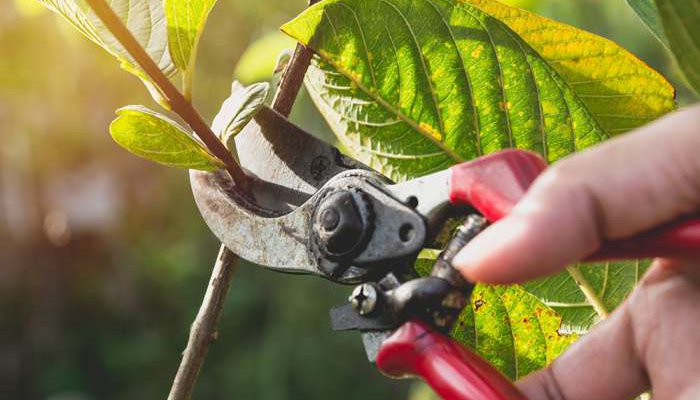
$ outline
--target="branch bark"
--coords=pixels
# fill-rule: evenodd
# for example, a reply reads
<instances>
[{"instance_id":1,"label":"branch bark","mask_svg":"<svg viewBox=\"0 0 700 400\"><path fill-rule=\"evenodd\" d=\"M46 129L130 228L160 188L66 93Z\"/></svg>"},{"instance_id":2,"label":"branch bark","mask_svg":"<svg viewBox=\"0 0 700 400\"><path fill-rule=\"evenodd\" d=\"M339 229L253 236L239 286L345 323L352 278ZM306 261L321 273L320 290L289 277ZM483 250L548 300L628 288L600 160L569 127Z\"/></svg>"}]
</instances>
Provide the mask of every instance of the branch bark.
<instances>
[{"instance_id":1,"label":"branch bark","mask_svg":"<svg viewBox=\"0 0 700 400\"><path fill-rule=\"evenodd\" d=\"M272 108L284 116L289 116L293 105L303 82L304 77L309 66L313 53L310 49L301 44L297 44L289 63L284 71L272 103ZM309 6L321 1L319 0L309 0Z\"/></svg>"},{"instance_id":2,"label":"branch bark","mask_svg":"<svg viewBox=\"0 0 700 400\"><path fill-rule=\"evenodd\" d=\"M223 307L237 263L238 257L222 244L202 303L190 330L190 335L167 400L185 400L190 398L202 366L205 360L210 344L218 338L217 327L221 317Z\"/></svg>"},{"instance_id":3,"label":"branch bark","mask_svg":"<svg viewBox=\"0 0 700 400\"><path fill-rule=\"evenodd\" d=\"M243 191L248 191L248 179L231 154L212 131L208 125L193 106L160 69L105 0L85 0L88 4L113 35L161 91L167 100L172 109L176 113L187 123L206 146L211 153L225 164L226 169L236 183Z\"/></svg>"},{"instance_id":4,"label":"branch bark","mask_svg":"<svg viewBox=\"0 0 700 400\"><path fill-rule=\"evenodd\" d=\"M311 58L313 54L310 49L301 44L297 44L289 63L285 69L279 84L278 89L273 99L272 108L285 116L289 116L293 105L299 91L303 83L304 75L310 64Z\"/></svg>"},{"instance_id":5,"label":"branch bark","mask_svg":"<svg viewBox=\"0 0 700 400\"><path fill-rule=\"evenodd\" d=\"M222 244L219 253L208 288L199 311L191 327L189 340L169 394L168 400L189 400L193 391L200 370L208 352L208 348L212 341L216 339L216 330L219 322L223 304L229 288L234 269L233 264L238 257ZM273 100L272 108L285 116L289 115L302 84L312 56L311 50L302 45L297 45L294 54L284 72ZM310 5L315 3L319 0L311 0Z\"/></svg>"}]
</instances>

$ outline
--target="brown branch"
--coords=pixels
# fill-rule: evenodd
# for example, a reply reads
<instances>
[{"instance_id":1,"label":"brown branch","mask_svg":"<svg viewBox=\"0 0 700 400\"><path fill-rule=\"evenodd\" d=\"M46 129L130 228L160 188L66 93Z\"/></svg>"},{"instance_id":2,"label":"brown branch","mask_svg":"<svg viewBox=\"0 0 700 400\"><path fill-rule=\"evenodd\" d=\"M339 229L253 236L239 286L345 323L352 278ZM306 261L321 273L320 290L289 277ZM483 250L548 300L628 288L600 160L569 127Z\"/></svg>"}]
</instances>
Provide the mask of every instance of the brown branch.
<instances>
[{"instance_id":1,"label":"brown branch","mask_svg":"<svg viewBox=\"0 0 700 400\"><path fill-rule=\"evenodd\" d=\"M223 307L235 269L238 257L222 244L202 304L190 329L190 335L167 400L185 400L190 399L195 384L211 343L217 339L217 330Z\"/></svg>"},{"instance_id":2,"label":"brown branch","mask_svg":"<svg viewBox=\"0 0 700 400\"><path fill-rule=\"evenodd\" d=\"M192 129L202 141L213 155L222 161L236 184L245 191L248 189L248 181L246 176L231 154L212 131L195 108L177 89L151 58L129 30L105 0L85 0L88 4L113 35L160 90L167 100L173 111L179 115Z\"/></svg>"},{"instance_id":3,"label":"brown branch","mask_svg":"<svg viewBox=\"0 0 700 400\"><path fill-rule=\"evenodd\" d=\"M199 372L203 364L210 344L216 337L216 331L223 304L229 288L234 269L231 264L236 261L238 257L222 244L208 288L199 311L191 328L189 340L167 400L189 400L193 391ZM311 51L304 46L298 45L284 73L274 97L272 108L288 117L303 82L303 78L309 65L312 55ZM319 0L311 0L311 5Z\"/></svg>"},{"instance_id":4,"label":"brown branch","mask_svg":"<svg viewBox=\"0 0 700 400\"><path fill-rule=\"evenodd\" d=\"M313 53L310 49L301 44L297 44L294 52L283 74L272 102L272 108L285 116L289 116L293 105L303 82L304 77L309 66ZM309 0L309 6L310 6L321 0Z\"/></svg>"},{"instance_id":5,"label":"brown branch","mask_svg":"<svg viewBox=\"0 0 700 400\"><path fill-rule=\"evenodd\" d=\"M310 63L313 54L312 51L302 44L297 44L296 48L286 68L285 68L276 93L272 102L272 108L285 116L289 116L294 102L303 82L304 75Z\"/></svg>"}]
</instances>

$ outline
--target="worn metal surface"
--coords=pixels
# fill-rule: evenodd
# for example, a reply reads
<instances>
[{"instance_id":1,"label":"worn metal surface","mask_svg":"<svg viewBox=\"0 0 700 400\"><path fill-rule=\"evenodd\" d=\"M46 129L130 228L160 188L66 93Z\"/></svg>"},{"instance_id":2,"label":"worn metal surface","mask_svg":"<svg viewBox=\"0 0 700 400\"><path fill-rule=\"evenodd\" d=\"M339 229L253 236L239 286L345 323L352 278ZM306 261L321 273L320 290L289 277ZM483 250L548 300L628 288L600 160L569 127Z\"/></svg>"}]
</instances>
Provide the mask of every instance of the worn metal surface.
<instances>
[{"instance_id":1,"label":"worn metal surface","mask_svg":"<svg viewBox=\"0 0 700 400\"><path fill-rule=\"evenodd\" d=\"M348 278L343 280L349 283L363 281L357 270L352 273L345 270L350 267L363 268L364 272L376 276L396 267L400 262L408 262L416 256L425 243L426 231L424 219L409 206L398 200L386 192L386 180L379 174L356 170L346 172L335 178L319 192L319 197L322 201L337 192L353 190L360 194L365 207L371 211L371 219L365 225L369 234L356 251L340 257L327 251L322 244L324 238L318 234L322 232L317 225L310 231L312 252L317 255L321 269L334 278L339 274L345 274ZM355 279L349 279L353 274Z\"/></svg>"},{"instance_id":2,"label":"worn metal surface","mask_svg":"<svg viewBox=\"0 0 700 400\"><path fill-rule=\"evenodd\" d=\"M269 108L263 108L236 139L236 144L240 162L248 174L257 178L253 189L256 203L260 206L273 210L287 212L306 201L331 178L344 171L352 169L368 169L364 165L342 155L335 147L315 138L290 122L286 118Z\"/></svg>"},{"instance_id":3,"label":"worn metal surface","mask_svg":"<svg viewBox=\"0 0 700 400\"><path fill-rule=\"evenodd\" d=\"M454 289L443 276L417 279L411 267L418 253L453 209L449 203L449 170L394 186L379 174L340 154L338 150L309 135L269 108L264 108L236 139L241 164L252 178L252 194L243 196L224 173L191 172L191 182L196 202L209 228L227 247L247 260L279 271L315 274L342 283L377 282L383 299L380 306L380 292L363 294L363 302L357 305L359 313L348 304L331 311L334 329L360 329L368 356L372 360L381 343L398 324L410 316L418 315L427 320L443 318L442 308L461 308L462 304L444 301ZM356 214L363 218L355 224L342 219ZM366 238L354 238L355 234Z\"/></svg>"},{"instance_id":4,"label":"worn metal surface","mask_svg":"<svg viewBox=\"0 0 700 400\"><path fill-rule=\"evenodd\" d=\"M359 282L374 268L390 269L392 260L414 257L423 246L426 237L425 222L418 213L386 192L387 180L378 173L366 170L352 160L344 157L334 148L312 137L275 112L267 108L262 110L237 139L240 160L252 177L252 197L247 197L238 192L231 182L222 173L191 172L191 182L196 202L205 221L214 234L230 249L245 259L267 267L283 271L316 274L344 283ZM311 225L317 209L324 199L341 190L355 190L372 211L372 224L365 224L368 231L367 239L357 251L340 258L325 251L318 236L319 229Z\"/></svg>"},{"instance_id":5,"label":"worn metal surface","mask_svg":"<svg viewBox=\"0 0 700 400\"><path fill-rule=\"evenodd\" d=\"M452 208L449 202L449 187L450 169L435 173L407 181L397 184L387 186L387 190L395 197L413 206L417 212L425 218L428 225L428 235L434 235L441 228L445 218Z\"/></svg>"},{"instance_id":6,"label":"worn metal surface","mask_svg":"<svg viewBox=\"0 0 700 400\"><path fill-rule=\"evenodd\" d=\"M293 216L288 214L307 200L332 177L343 171L363 166L343 156L333 147L309 135L269 108L263 108L236 139L241 164L252 178L252 197L247 197L238 192L231 182L221 174L196 171L190 172L191 184L196 202L205 221L215 235L231 250L243 258L265 266L289 272L318 273L315 261L308 254L308 219L299 216L311 214L312 204L299 208Z\"/></svg>"},{"instance_id":7,"label":"worn metal surface","mask_svg":"<svg viewBox=\"0 0 700 400\"><path fill-rule=\"evenodd\" d=\"M204 219L212 232L232 251L247 260L264 266L289 272L310 273L319 273L316 264L307 251L308 235L308 218L299 218L299 215L311 213L312 205L299 208L294 212L279 216L279 213L259 208L250 200L243 197L230 186L230 180L217 173L191 172L191 180L196 202Z\"/></svg>"},{"instance_id":8,"label":"worn metal surface","mask_svg":"<svg viewBox=\"0 0 700 400\"><path fill-rule=\"evenodd\" d=\"M381 301L379 289L377 285L373 283L364 283L355 288L348 300L356 312L363 316L368 315L373 312Z\"/></svg>"},{"instance_id":9,"label":"worn metal surface","mask_svg":"<svg viewBox=\"0 0 700 400\"><path fill-rule=\"evenodd\" d=\"M423 246L425 239L425 224L421 216L409 207L393 198L383 190L382 177L372 172L361 170L350 170L339 174L329 181L302 205L287 213L261 208L253 201L241 195L222 174L194 172L191 177L196 202L202 215L211 230L225 245L245 259L273 269L290 272L317 274L338 282L351 283L364 281L365 277L382 275L401 261L414 258ZM340 256L328 252L320 245L323 240L313 222L318 220L316 212L330 194L355 189L373 210L373 228L367 224L368 238L356 251Z\"/></svg>"},{"instance_id":10,"label":"worn metal surface","mask_svg":"<svg viewBox=\"0 0 700 400\"><path fill-rule=\"evenodd\" d=\"M245 259L272 268L278 268L290 272L317 273L317 269L306 249L308 241L308 227L304 218L282 217L310 198L329 179L342 171L362 166L342 156L336 149L309 135L269 108L263 108L236 139L241 164L252 177L252 198L241 195L227 178L219 173L190 171L191 184L196 202L205 221L215 235L231 250ZM312 207L308 207L298 210L297 214L309 213Z\"/></svg>"}]
</instances>

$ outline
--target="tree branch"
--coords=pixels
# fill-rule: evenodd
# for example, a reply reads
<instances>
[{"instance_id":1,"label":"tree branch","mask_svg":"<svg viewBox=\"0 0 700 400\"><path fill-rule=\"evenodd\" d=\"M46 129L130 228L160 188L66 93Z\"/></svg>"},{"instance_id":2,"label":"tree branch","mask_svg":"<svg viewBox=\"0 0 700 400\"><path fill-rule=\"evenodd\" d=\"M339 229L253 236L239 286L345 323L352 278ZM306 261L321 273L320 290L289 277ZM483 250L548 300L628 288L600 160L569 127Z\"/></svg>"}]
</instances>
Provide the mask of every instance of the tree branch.
<instances>
[{"instance_id":1,"label":"tree branch","mask_svg":"<svg viewBox=\"0 0 700 400\"><path fill-rule=\"evenodd\" d=\"M213 132L198 112L192 105L177 89L151 58L129 30L105 0L85 0L88 4L113 35L160 90L167 100L172 109L176 113L187 123L206 146L211 153L222 161L236 184L246 192L248 189L248 178L230 153Z\"/></svg>"},{"instance_id":2,"label":"tree branch","mask_svg":"<svg viewBox=\"0 0 700 400\"><path fill-rule=\"evenodd\" d=\"M307 69L310 64L311 58L313 54L310 49L301 44L297 45L288 65L284 70L283 74L272 102L272 108L285 116L289 116L295 100L303 82L304 76Z\"/></svg>"},{"instance_id":3,"label":"tree branch","mask_svg":"<svg viewBox=\"0 0 700 400\"><path fill-rule=\"evenodd\" d=\"M238 257L222 244L202 303L190 330L190 335L179 367L169 393L168 400L185 400L190 399L201 368L208 352L209 345L218 338L217 327L219 323L223 307L237 263Z\"/></svg>"},{"instance_id":4,"label":"tree branch","mask_svg":"<svg viewBox=\"0 0 700 400\"><path fill-rule=\"evenodd\" d=\"M303 82L304 77L309 66L313 53L309 48L299 43L297 45L289 63L285 69L278 86L278 89L273 99L272 108L285 116L289 116L293 105ZM310 6L321 0L309 0L309 6Z\"/></svg>"},{"instance_id":5,"label":"tree branch","mask_svg":"<svg viewBox=\"0 0 700 400\"><path fill-rule=\"evenodd\" d=\"M189 400L193 391L199 372L203 364L210 344L216 337L216 331L223 304L229 288L234 269L232 265L238 258L222 244L208 288L199 311L191 327L189 339L169 395L167 400ZM274 97L272 108L288 117L303 82L303 78L310 63L312 52L304 46L298 45L284 73ZM319 0L311 0L311 5Z\"/></svg>"}]
</instances>

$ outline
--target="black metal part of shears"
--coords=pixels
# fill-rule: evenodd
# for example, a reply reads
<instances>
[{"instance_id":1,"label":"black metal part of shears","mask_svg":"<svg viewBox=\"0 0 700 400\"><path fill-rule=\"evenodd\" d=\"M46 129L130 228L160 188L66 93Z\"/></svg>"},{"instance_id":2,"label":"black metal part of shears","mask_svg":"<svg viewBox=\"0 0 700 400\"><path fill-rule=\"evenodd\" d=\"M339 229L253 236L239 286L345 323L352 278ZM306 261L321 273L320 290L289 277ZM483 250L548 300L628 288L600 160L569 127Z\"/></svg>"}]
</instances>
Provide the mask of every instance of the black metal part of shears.
<instances>
[{"instance_id":1,"label":"black metal part of shears","mask_svg":"<svg viewBox=\"0 0 700 400\"><path fill-rule=\"evenodd\" d=\"M208 226L225 245L243 258L266 267L285 272L314 274L342 283L359 283L374 279L399 264L411 264L433 233L434 210L439 209L439 204L431 204L431 198L442 204L448 196L437 196L434 186L422 192L420 180L406 184L393 185L387 178L340 154L338 150L309 135L272 110L265 107L237 139L241 162L253 178L253 198L241 195L221 173L191 172L191 179L196 201Z\"/></svg>"},{"instance_id":2,"label":"black metal part of shears","mask_svg":"<svg viewBox=\"0 0 700 400\"><path fill-rule=\"evenodd\" d=\"M238 192L229 179L220 173L191 172L191 182L196 202L205 221L214 234L232 251L248 261L282 272L314 274L342 284L359 284L347 304L332 310L332 324L335 330L357 329L364 332L363 339L370 360L388 334L408 318L420 314L434 325L448 327L465 304L471 289L451 268L444 268L444 276L418 278L413 268L418 253L428 245L441 226L449 210L446 171L400 184L394 184L382 175L343 155L335 148L311 136L271 109L263 108L236 139L241 163L252 178L252 193L249 197Z\"/></svg>"}]
</instances>

